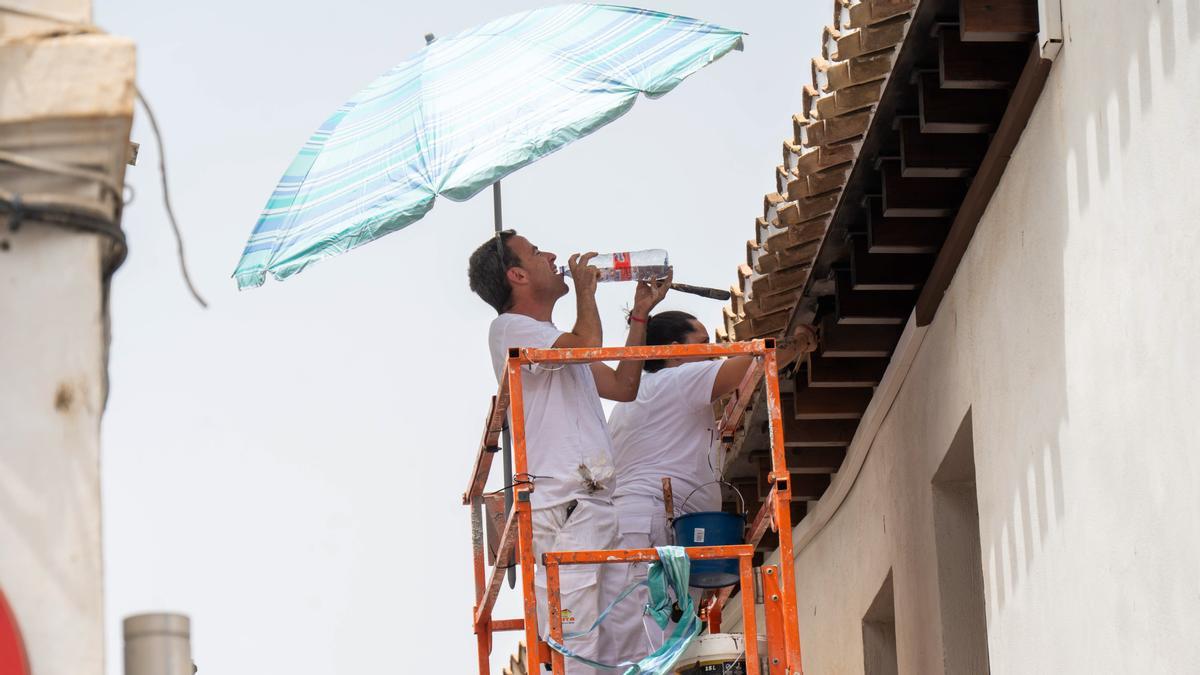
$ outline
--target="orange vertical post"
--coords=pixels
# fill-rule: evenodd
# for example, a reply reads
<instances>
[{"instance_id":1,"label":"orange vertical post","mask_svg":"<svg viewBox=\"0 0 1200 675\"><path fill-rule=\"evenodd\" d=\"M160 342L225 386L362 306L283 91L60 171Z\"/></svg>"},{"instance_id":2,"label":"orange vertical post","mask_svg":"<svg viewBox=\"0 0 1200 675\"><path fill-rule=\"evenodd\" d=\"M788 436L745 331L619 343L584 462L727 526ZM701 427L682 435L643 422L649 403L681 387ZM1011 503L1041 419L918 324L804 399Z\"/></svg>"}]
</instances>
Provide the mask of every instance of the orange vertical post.
<instances>
[{"instance_id":1,"label":"orange vertical post","mask_svg":"<svg viewBox=\"0 0 1200 675\"><path fill-rule=\"evenodd\" d=\"M471 502L471 531L473 554L473 560L475 583L475 605L472 615L473 619L478 612L480 603L483 598L486 572L485 567L482 514L482 499L478 496L474 496ZM490 615L487 620L475 624L474 629L477 638L478 660L481 675L487 675L490 669L489 657L492 648Z\"/></svg>"},{"instance_id":2,"label":"orange vertical post","mask_svg":"<svg viewBox=\"0 0 1200 675\"><path fill-rule=\"evenodd\" d=\"M520 558L526 639L530 654L538 655L539 631L536 608L536 598L534 585L535 565L532 541L532 523L530 497L532 485L523 482L514 489L514 506L518 513L518 546ZM510 425L512 433L515 476L528 476L528 469L522 382L520 361L516 350L512 350L507 361L507 375L509 379L510 401Z\"/></svg>"},{"instance_id":3,"label":"orange vertical post","mask_svg":"<svg viewBox=\"0 0 1200 675\"><path fill-rule=\"evenodd\" d=\"M768 648L768 675L785 675L785 664L786 656L785 652L782 603L782 597L779 585L779 567L775 565L761 567L763 590L764 610Z\"/></svg>"},{"instance_id":4,"label":"orange vertical post","mask_svg":"<svg viewBox=\"0 0 1200 675\"><path fill-rule=\"evenodd\" d=\"M546 569L547 585L547 602L549 629L549 635L559 646L564 644L561 609L559 565L557 561L543 561ZM565 660L563 654L555 650L551 650L551 667L554 675L565 675Z\"/></svg>"},{"instance_id":5,"label":"orange vertical post","mask_svg":"<svg viewBox=\"0 0 1200 675\"><path fill-rule=\"evenodd\" d=\"M722 612L722 606L719 594L714 594L710 596L708 604L705 611L708 631L713 634L721 632Z\"/></svg>"},{"instance_id":6,"label":"orange vertical post","mask_svg":"<svg viewBox=\"0 0 1200 675\"><path fill-rule=\"evenodd\" d=\"M768 409L772 464L771 481L775 487L772 507L779 538L780 568L779 581L784 627L783 637L786 648L786 673L802 675L802 660L798 624L798 610L796 602L794 556L792 544L791 501L790 471L787 467L783 431L781 401L779 392L777 356L772 342L764 355L764 386Z\"/></svg>"},{"instance_id":7,"label":"orange vertical post","mask_svg":"<svg viewBox=\"0 0 1200 675\"><path fill-rule=\"evenodd\" d=\"M746 657L746 667L745 671L747 675L761 675L758 650L757 627L757 619L755 605L755 595L752 562L752 554L739 555L739 561L743 618L744 646Z\"/></svg>"}]
</instances>

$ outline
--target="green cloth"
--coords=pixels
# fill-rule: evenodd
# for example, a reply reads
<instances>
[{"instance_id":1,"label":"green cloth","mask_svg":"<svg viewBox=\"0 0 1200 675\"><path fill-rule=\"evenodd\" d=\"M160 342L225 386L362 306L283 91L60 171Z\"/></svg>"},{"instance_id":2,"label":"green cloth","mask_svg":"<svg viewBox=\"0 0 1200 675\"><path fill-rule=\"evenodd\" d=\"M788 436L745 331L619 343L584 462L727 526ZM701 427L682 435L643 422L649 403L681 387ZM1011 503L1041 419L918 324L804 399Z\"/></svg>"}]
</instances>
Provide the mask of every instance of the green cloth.
<instances>
[{"instance_id":1,"label":"green cloth","mask_svg":"<svg viewBox=\"0 0 1200 675\"><path fill-rule=\"evenodd\" d=\"M592 632L603 623L612 608L624 600L639 586L646 585L649 590L650 600L645 609L660 628L666 629L671 619L674 603L678 602L683 617L660 648L635 663L608 664L579 656L567 647L550 639L546 640L549 646L567 657L598 668L613 670L625 668L624 675L667 675L694 638L700 633L702 626L689 591L690 561L684 547L674 546L656 547L660 560L651 563L646 580L629 586L598 616L596 621L585 631L564 634L564 641Z\"/></svg>"}]
</instances>

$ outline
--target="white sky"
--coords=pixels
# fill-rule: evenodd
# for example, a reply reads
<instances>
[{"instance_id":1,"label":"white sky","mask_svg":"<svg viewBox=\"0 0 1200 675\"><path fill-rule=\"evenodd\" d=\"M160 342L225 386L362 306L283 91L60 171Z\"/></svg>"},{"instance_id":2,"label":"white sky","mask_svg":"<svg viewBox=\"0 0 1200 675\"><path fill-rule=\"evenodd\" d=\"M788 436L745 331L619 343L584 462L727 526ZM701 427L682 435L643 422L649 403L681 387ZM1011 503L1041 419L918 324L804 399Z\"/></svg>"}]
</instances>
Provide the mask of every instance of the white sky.
<instances>
[{"instance_id":1,"label":"white sky","mask_svg":"<svg viewBox=\"0 0 1200 675\"><path fill-rule=\"evenodd\" d=\"M361 672L473 672L476 650L469 619L473 596L467 509L460 502L494 382L486 350L486 329L494 313L466 289L466 255L492 231L490 191L464 204L441 200L425 220L356 251L319 264L286 282L239 294L229 276L269 193L303 141L337 105L396 62L422 46L425 32L443 35L534 5L526 2L273 2L97 0L96 22L138 42L140 84L164 128L175 207L186 236L191 270L212 307L203 312L186 296L160 199L154 141L140 114L132 137L143 145L139 163L127 174L138 195L124 216L131 251L112 288L111 394L103 426L103 473L109 673L122 673L120 618L142 611L181 611L193 617L193 653L203 675L319 674ZM679 281L728 288L772 179L824 23L831 19L832 2L677 1L645 4L749 32L745 52L730 54L658 101L641 100L627 116L504 181L505 223L555 253L667 248ZM598 296L608 344L623 343L622 310L633 290L626 284L603 287ZM720 323L720 302L673 294L661 307L690 310L711 328ZM518 595L504 588L497 616L518 617ZM497 641L493 664L505 663L517 638L511 633ZM573 322L573 296L567 296L554 316L561 327Z\"/></svg>"}]
</instances>

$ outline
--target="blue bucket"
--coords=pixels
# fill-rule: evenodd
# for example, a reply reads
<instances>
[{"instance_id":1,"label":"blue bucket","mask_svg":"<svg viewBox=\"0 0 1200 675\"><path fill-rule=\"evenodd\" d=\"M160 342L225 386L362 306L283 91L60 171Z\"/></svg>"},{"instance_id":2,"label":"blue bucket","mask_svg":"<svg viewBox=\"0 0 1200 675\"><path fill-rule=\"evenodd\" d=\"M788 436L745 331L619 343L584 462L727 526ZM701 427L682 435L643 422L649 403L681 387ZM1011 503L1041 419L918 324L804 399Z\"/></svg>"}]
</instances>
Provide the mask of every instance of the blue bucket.
<instances>
[{"instance_id":1,"label":"blue bucket","mask_svg":"<svg viewBox=\"0 0 1200 675\"><path fill-rule=\"evenodd\" d=\"M736 545L744 543L745 516L718 511L694 513L676 517L673 524L676 544L684 547L701 546ZM690 586L700 588L719 588L733 585L739 581L739 562L737 558L710 560L695 560L691 562Z\"/></svg>"}]
</instances>

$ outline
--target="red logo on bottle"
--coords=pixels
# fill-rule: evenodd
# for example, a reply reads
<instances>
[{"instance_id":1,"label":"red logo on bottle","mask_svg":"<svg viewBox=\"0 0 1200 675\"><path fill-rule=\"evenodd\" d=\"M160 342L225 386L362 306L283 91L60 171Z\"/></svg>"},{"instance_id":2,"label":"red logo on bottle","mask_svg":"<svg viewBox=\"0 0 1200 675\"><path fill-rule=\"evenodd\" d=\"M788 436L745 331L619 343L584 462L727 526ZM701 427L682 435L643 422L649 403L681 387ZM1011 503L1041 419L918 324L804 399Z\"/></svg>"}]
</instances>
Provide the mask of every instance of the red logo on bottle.
<instances>
[{"instance_id":1,"label":"red logo on bottle","mask_svg":"<svg viewBox=\"0 0 1200 675\"><path fill-rule=\"evenodd\" d=\"M613 267L616 279L619 281L627 281L632 279L631 258L629 252L613 253Z\"/></svg>"}]
</instances>

